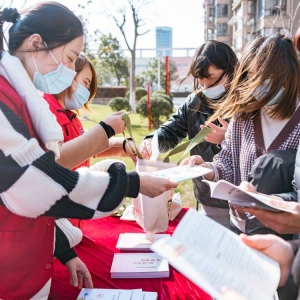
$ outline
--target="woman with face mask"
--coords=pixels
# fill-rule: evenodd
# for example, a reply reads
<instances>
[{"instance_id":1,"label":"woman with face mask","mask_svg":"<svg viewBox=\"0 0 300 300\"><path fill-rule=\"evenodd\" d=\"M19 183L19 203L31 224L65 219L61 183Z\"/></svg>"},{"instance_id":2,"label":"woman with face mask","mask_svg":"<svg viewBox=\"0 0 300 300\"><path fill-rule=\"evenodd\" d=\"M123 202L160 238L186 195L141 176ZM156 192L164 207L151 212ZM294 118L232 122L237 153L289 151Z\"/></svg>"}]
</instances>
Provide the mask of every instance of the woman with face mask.
<instances>
[{"instance_id":1,"label":"woman with face mask","mask_svg":"<svg viewBox=\"0 0 300 300\"><path fill-rule=\"evenodd\" d=\"M203 127L215 110L210 107L218 102L222 102L231 83L233 73L237 63L236 55L230 47L224 43L212 40L205 43L198 48L192 60L187 76L193 76L194 80L194 91L185 101L166 123L165 123L157 130L160 152L166 152L172 149L180 143L187 135L189 139L193 139ZM205 214L219 223L229 228L229 221L228 204L210 197L210 191L207 185L199 177L193 180L196 200L202 204L202 208ZM218 153L222 147L220 145L224 137L228 123L221 118L209 125L214 130L207 136L205 141L191 150L191 155L201 155L208 161L212 161L214 155ZM149 159L151 152L151 142L153 134L149 134L143 141L140 146L141 153L144 158Z\"/></svg>"},{"instance_id":2,"label":"woman with face mask","mask_svg":"<svg viewBox=\"0 0 300 300\"><path fill-rule=\"evenodd\" d=\"M87 279L85 266L76 259L76 254L68 249L57 248L60 237L55 232L55 219L60 218L72 218L89 219L103 217L110 214L118 208L127 196L137 196L139 192L153 197L169 189L177 186L177 184L145 173L126 173L124 164L115 160L104 160L97 165L97 172L87 168L79 168L76 172L66 169L55 162L55 156L60 157L60 143L64 138L60 127L38 90L49 93L58 94L71 85L75 77L75 62L83 47L83 26L79 19L66 7L56 2L41 2L21 12L11 8L0 11L0 20L1 30L4 22L10 22L8 51L3 50L2 39L0 43L1 54L0 65L0 179L0 235L1 243L0 252L1 276L0 299L47 299L53 271L54 249L65 262L76 261L72 266L80 281Z\"/></svg>"},{"instance_id":3,"label":"woman with face mask","mask_svg":"<svg viewBox=\"0 0 300 300\"><path fill-rule=\"evenodd\" d=\"M299 64L292 40L287 37L279 35L273 35L265 38L260 37L251 42L244 50L232 84L225 100L209 121L213 121L219 116L226 118L232 118L228 127L226 137L220 153L214 157L213 163L207 162L201 156L195 156L187 159L182 163L191 165L198 164L203 164L214 172L205 175L206 179L216 181L223 179L237 185L244 181L251 181L252 174L257 175L267 169L265 165L255 163L263 157L272 156L271 163L276 162L277 157L282 158L281 167L290 164L289 175L287 179L288 183L282 191L282 182L288 173L284 173L281 168L276 168L271 165L274 173L269 173L268 178L258 178L257 189L260 193L278 194L293 191L292 182L295 155L299 145L300 133L299 84L300 80ZM263 233L277 233L264 226L268 224L257 223L252 215L246 214L241 208L230 207L231 229L237 233L243 232L248 234ZM294 193L289 193L289 201L295 201ZM293 236L283 236L288 240Z\"/></svg>"},{"instance_id":4,"label":"woman with face mask","mask_svg":"<svg viewBox=\"0 0 300 300\"><path fill-rule=\"evenodd\" d=\"M69 157L66 157L64 148L63 147L60 154L65 158L56 160L62 165L70 167L71 163L73 171L82 166L90 167L90 157L126 156L132 152L127 149L127 141L120 137L112 137L116 134L123 132L125 128L121 115L123 111L117 112L110 115L100 122L100 126L102 130L96 132L92 129L93 133L87 136L82 136L85 131L81 122L77 116L78 110L83 108L89 111L89 104L95 96L97 91L97 78L96 71L91 61L86 57L80 54L76 60L75 65L76 76L72 84L69 88L57 95L53 95L44 93L43 98L48 102L50 109L55 116L63 131L64 139L64 143L71 141L76 138L76 142L73 142L72 148L73 150ZM90 153L87 152L86 148L89 148ZM129 156L134 160L135 156ZM79 161L79 164L73 165Z\"/></svg>"}]
</instances>

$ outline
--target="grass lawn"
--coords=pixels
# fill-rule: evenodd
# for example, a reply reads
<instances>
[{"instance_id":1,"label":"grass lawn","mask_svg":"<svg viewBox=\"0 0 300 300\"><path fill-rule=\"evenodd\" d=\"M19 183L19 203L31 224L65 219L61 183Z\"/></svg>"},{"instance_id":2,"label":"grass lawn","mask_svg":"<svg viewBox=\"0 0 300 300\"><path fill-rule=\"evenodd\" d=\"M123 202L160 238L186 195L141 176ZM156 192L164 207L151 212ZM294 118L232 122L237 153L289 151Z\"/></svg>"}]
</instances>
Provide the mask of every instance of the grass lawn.
<instances>
[{"instance_id":1,"label":"grass lawn","mask_svg":"<svg viewBox=\"0 0 300 300\"><path fill-rule=\"evenodd\" d=\"M88 129L92 127L97 123L104 119L108 115L112 113L112 111L109 106L92 104L91 109L94 113L87 113L86 117L81 116L82 118L82 122L85 128ZM140 144L143 138L149 133L148 128L148 120L144 118L137 114L131 114L130 117L132 125L132 129L134 138L137 144ZM178 187L176 188L176 192L180 192L184 207L196 207L196 201L194 197L192 182L191 180L187 180L179 183ZM127 158L117 158L123 161L126 164L128 172L134 170L134 164L131 159ZM178 154L171 158L175 160L173 161L178 161L182 154ZM99 160L100 159L92 159L92 165Z\"/></svg>"}]
</instances>

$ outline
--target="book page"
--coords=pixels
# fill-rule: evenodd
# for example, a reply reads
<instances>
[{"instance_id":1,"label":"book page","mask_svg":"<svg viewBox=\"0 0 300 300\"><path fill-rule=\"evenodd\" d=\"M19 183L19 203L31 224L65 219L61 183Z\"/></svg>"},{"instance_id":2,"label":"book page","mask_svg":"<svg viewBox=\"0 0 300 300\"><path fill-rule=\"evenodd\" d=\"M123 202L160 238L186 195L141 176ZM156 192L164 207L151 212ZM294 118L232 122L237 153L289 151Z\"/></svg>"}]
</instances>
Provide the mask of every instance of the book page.
<instances>
[{"instance_id":1,"label":"book page","mask_svg":"<svg viewBox=\"0 0 300 300\"><path fill-rule=\"evenodd\" d=\"M280 276L279 268L277 263L260 253L249 248L240 241L237 235L214 221L194 210L190 209L179 224L172 237L162 239L155 243L151 248L152 250L168 260L171 265L177 269L187 277L206 291L213 297L220 298L220 289L224 286L231 288L250 300L265 299L263 300L271 299L277 287Z\"/></svg>"},{"instance_id":2,"label":"book page","mask_svg":"<svg viewBox=\"0 0 300 300\"><path fill-rule=\"evenodd\" d=\"M215 198L223 200L230 201L232 205L243 207L254 207L271 211L276 212L284 211L291 212L290 210L274 206L269 203L270 197L257 193L250 192L241 190L238 186L224 180L219 180L218 182L214 182L206 180L202 180L210 185L211 192L211 196Z\"/></svg>"},{"instance_id":3,"label":"book page","mask_svg":"<svg viewBox=\"0 0 300 300\"><path fill-rule=\"evenodd\" d=\"M169 179L177 182L185 180L199 177L209 173L213 170L197 165L190 167L186 165L176 167L153 172L151 173L160 177Z\"/></svg>"}]
</instances>

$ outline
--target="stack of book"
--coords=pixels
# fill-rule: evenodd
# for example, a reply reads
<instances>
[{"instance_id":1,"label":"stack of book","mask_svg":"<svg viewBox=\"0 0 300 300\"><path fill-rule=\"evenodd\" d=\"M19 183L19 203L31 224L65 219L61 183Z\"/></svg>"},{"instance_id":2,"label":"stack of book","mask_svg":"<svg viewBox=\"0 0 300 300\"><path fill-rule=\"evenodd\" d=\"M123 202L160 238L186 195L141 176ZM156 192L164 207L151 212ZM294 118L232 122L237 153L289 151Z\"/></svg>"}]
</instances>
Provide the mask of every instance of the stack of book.
<instances>
[{"instance_id":1,"label":"stack of book","mask_svg":"<svg viewBox=\"0 0 300 300\"><path fill-rule=\"evenodd\" d=\"M114 278L162 278L169 277L169 266L167 260L163 259L156 254L152 253L116 253L115 252L111 269L111 277Z\"/></svg>"},{"instance_id":2,"label":"stack of book","mask_svg":"<svg viewBox=\"0 0 300 300\"><path fill-rule=\"evenodd\" d=\"M171 235L167 234L154 234L144 233L146 234L140 233L122 233L124 234L120 234L116 247L118 249L128 251L146 251L151 252L150 246L159 239L169 236Z\"/></svg>"},{"instance_id":3,"label":"stack of book","mask_svg":"<svg viewBox=\"0 0 300 300\"><path fill-rule=\"evenodd\" d=\"M115 299L122 300L157 300L157 293L155 292L145 292L141 290L143 289L126 290L122 289L91 289L83 288L77 298L77 300L93 300L97 299L106 300L117 300Z\"/></svg>"}]
</instances>

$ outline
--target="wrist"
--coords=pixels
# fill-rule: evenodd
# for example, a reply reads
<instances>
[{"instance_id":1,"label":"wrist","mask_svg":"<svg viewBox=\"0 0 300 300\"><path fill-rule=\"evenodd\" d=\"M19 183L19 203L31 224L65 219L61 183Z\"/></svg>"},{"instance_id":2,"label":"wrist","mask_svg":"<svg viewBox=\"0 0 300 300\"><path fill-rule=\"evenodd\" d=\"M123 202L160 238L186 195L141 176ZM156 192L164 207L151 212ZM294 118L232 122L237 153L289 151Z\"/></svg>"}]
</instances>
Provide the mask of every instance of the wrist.
<instances>
[{"instance_id":1,"label":"wrist","mask_svg":"<svg viewBox=\"0 0 300 300\"><path fill-rule=\"evenodd\" d=\"M102 126L106 133L108 137L109 138L115 135L115 132L113 128L109 125L102 121L101 120L99 124Z\"/></svg>"}]
</instances>

